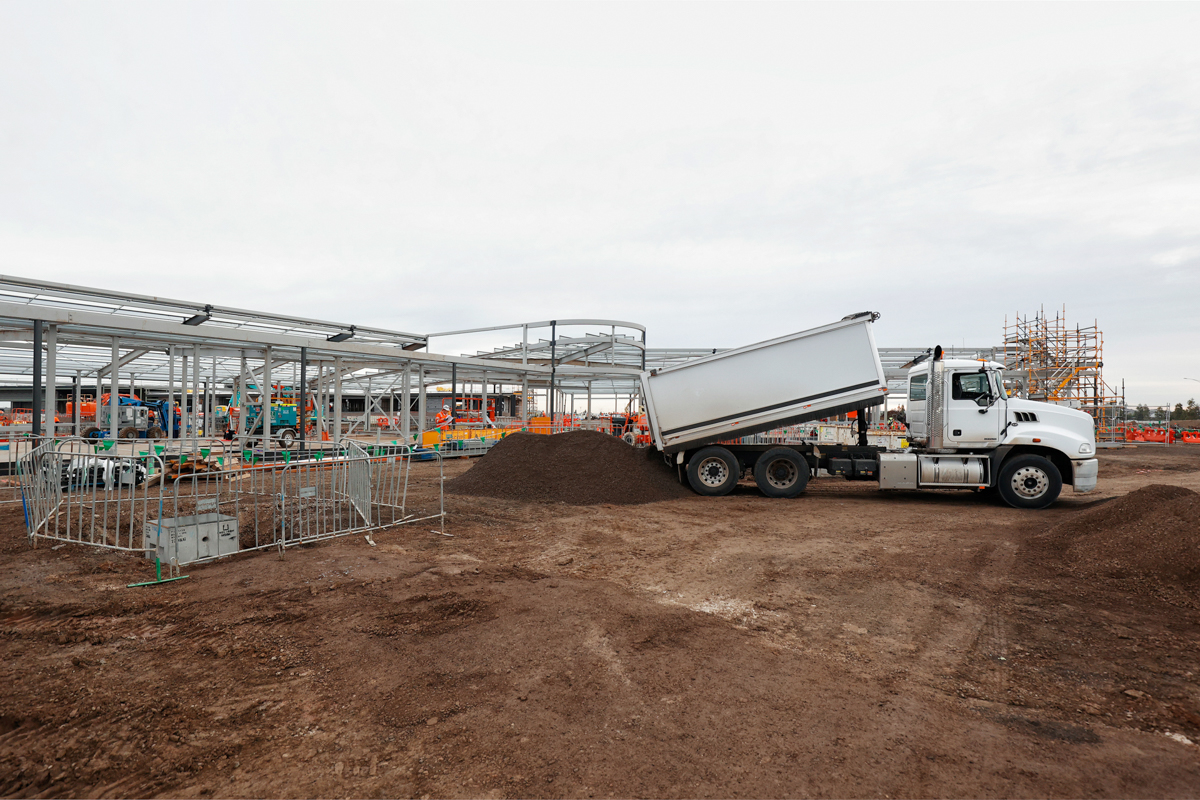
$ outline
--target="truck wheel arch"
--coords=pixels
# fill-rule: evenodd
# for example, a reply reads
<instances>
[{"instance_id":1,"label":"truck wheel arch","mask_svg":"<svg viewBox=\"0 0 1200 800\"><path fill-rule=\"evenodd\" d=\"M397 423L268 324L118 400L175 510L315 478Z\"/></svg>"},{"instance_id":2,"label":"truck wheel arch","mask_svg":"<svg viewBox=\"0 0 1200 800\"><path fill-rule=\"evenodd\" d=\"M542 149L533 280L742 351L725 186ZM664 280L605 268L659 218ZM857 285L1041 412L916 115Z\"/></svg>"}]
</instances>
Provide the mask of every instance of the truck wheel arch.
<instances>
[{"instance_id":1,"label":"truck wheel arch","mask_svg":"<svg viewBox=\"0 0 1200 800\"><path fill-rule=\"evenodd\" d=\"M1031 445L1015 445L993 464L993 475L998 476L1005 463L1016 457L1023 455L1035 455L1049 460L1059 471L1064 485L1071 485L1074 481L1074 470L1073 463L1067 455L1056 449ZM994 484L998 478L994 478Z\"/></svg>"}]
</instances>

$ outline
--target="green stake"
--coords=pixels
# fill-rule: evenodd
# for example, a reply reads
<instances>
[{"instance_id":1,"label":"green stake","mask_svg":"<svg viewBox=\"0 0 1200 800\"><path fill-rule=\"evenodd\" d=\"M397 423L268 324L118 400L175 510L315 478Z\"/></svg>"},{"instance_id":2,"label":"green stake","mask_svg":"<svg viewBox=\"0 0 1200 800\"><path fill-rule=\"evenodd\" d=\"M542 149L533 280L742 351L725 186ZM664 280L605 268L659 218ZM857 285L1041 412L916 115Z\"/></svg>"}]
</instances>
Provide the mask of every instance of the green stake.
<instances>
[{"instance_id":1,"label":"green stake","mask_svg":"<svg viewBox=\"0 0 1200 800\"><path fill-rule=\"evenodd\" d=\"M156 574L156 579L152 581L128 584L126 588L132 588L157 585L180 580L190 577L185 575L163 579L161 575L161 562L157 555L155 560Z\"/></svg>"}]
</instances>

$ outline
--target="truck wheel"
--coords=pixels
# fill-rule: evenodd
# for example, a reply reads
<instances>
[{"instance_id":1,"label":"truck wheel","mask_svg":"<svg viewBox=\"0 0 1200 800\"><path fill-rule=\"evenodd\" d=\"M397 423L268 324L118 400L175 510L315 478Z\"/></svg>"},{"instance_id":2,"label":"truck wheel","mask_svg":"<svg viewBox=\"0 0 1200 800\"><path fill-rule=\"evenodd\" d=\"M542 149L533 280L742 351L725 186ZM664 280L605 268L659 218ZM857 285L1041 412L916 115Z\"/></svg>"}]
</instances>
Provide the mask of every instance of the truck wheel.
<instances>
[{"instance_id":1,"label":"truck wheel","mask_svg":"<svg viewBox=\"0 0 1200 800\"><path fill-rule=\"evenodd\" d=\"M282 449L290 449L294 443L297 437L296 432L291 429L282 429L278 435L278 440Z\"/></svg>"},{"instance_id":2,"label":"truck wheel","mask_svg":"<svg viewBox=\"0 0 1200 800\"><path fill-rule=\"evenodd\" d=\"M627 445L634 446L636 443L636 439L633 433L625 433L621 438Z\"/></svg>"},{"instance_id":3,"label":"truck wheel","mask_svg":"<svg viewBox=\"0 0 1200 800\"><path fill-rule=\"evenodd\" d=\"M83 437L90 439L96 438L100 438L101 432L98 427L93 426L88 428L84 430Z\"/></svg>"},{"instance_id":4,"label":"truck wheel","mask_svg":"<svg viewBox=\"0 0 1200 800\"><path fill-rule=\"evenodd\" d=\"M722 496L731 492L740 478L741 468L737 457L725 448L716 446L702 448L689 459L687 472L690 485L699 494L709 496Z\"/></svg>"},{"instance_id":5,"label":"truck wheel","mask_svg":"<svg viewBox=\"0 0 1200 800\"><path fill-rule=\"evenodd\" d=\"M1012 507L1027 509L1040 509L1051 505L1059 496L1062 486L1061 474L1056 466L1046 458L1034 455L1021 455L1010 459L1004 463L999 472L997 489L1002 499Z\"/></svg>"},{"instance_id":6,"label":"truck wheel","mask_svg":"<svg viewBox=\"0 0 1200 800\"><path fill-rule=\"evenodd\" d=\"M165 437L164 431L159 426L152 426L147 431L146 438L152 440L159 440Z\"/></svg>"},{"instance_id":7,"label":"truck wheel","mask_svg":"<svg viewBox=\"0 0 1200 800\"><path fill-rule=\"evenodd\" d=\"M123 439L135 439L139 438L137 428L133 426L127 426L119 431L118 438Z\"/></svg>"},{"instance_id":8,"label":"truck wheel","mask_svg":"<svg viewBox=\"0 0 1200 800\"><path fill-rule=\"evenodd\" d=\"M780 447L768 451L759 458L754 467L754 475L758 487L763 494L769 497L791 498L797 496L806 489L809 473L809 467L807 461L793 450Z\"/></svg>"}]
</instances>

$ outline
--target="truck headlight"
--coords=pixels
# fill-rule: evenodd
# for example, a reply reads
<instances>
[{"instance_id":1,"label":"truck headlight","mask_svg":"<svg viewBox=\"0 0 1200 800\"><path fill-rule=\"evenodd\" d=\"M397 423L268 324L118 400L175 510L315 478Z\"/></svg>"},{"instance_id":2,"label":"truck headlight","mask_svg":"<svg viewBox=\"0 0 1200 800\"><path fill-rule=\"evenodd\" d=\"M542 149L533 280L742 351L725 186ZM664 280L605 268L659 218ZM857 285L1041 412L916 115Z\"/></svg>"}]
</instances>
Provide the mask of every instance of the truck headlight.
<instances>
[{"instance_id":1,"label":"truck headlight","mask_svg":"<svg viewBox=\"0 0 1200 800\"><path fill-rule=\"evenodd\" d=\"M1089 443L1084 443L1079 446L1078 452L1081 454L1091 454L1093 451L1093 446Z\"/></svg>"}]
</instances>

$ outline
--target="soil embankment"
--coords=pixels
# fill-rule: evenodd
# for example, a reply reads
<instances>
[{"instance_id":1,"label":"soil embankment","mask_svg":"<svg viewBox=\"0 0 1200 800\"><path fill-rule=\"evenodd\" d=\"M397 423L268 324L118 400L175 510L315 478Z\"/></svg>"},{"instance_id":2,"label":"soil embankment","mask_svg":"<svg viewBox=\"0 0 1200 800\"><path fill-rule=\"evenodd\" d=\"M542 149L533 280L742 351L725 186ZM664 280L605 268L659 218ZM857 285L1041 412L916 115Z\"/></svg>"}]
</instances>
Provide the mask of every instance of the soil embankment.
<instances>
[{"instance_id":1,"label":"soil embankment","mask_svg":"<svg viewBox=\"0 0 1200 800\"><path fill-rule=\"evenodd\" d=\"M465 474L446 483L446 492L512 500L560 503L571 505L634 505L674 499L691 495L690 490L680 484L674 472L664 464L656 452L632 447L616 437L593 431L574 431L555 435L511 434L496 445Z\"/></svg>"}]
</instances>

